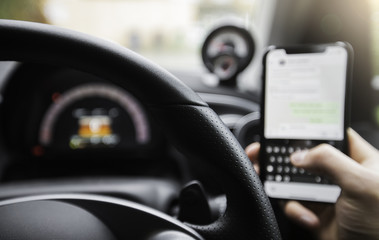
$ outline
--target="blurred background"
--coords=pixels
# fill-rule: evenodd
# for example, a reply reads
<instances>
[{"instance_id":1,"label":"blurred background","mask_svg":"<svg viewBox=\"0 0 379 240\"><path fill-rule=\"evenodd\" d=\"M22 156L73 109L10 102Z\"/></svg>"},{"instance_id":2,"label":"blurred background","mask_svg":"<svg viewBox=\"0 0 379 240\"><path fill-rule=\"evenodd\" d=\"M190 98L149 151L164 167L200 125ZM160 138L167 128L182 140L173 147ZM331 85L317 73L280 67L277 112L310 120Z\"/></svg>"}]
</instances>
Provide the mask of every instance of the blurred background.
<instances>
[{"instance_id":1,"label":"blurred background","mask_svg":"<svg viewBox=\"0 0 379 240\"><path fill-rule=\"evenodd\" d=\"M224 22L235 22L249 29L255 40L257 49L252 63L246 71L239 76L239 88L259 92L260 84L261 56L267 46L271 44L284 45L310 43L330 42L342 40L350 42L354 46L355 56L352 113L352 121L357 124L370 122L378 127L379 121L379 0L365 0L361 1L347 0L330 1L324 0L317 1L312 0L190 0L4 0L0 0L0 18L25 20L47 23L72 29L98 36L121 44L141 54L169 70L192 72L202 74L207 72L202 62L200 50L205 38L212 28Z\"/></svg>"},{"instance_id":2,"label":"blurred background","mask_svg":"<svg viewBox=\"0 0 379 240\"><path fill-rule=\"evenodd\" d=\"M242 18L246 24L251 24L261 5L261 0L239 0L235 1L225 0L208 0L204 1L190 0L162 0L158 1L154 0L1 0L0 5L0 18L14 19L43 22L76 30L111 40L127 47L157 62L165 67L176 68L198 68L202 66L199 50L203 41L211 27L215 25L220 18Z\"/></svg>"}]
</instances>

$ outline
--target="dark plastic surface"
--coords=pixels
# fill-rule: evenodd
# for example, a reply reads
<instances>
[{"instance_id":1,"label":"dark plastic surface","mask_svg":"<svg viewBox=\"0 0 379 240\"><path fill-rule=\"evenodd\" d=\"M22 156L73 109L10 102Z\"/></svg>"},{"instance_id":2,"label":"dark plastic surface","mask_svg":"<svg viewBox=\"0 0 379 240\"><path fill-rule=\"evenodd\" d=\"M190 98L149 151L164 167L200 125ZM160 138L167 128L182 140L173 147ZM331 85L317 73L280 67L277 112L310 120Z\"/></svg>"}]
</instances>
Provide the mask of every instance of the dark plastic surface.
<instances>
[{"instance_id":1,"label":"dark plastic surface","mask_svg":"<svg viewBox=\"0 0 379 240\"><path fill-rule=\"evenodd\" d=\"M17 182L4 184L0 185L0 200L19 197L44 194L73 193L79 193L96 194L117 197L130 200L135 202L140 203L161 211L167 212L173 199L177 197L180 190L179 184L173 181L161 179L135 178L72 178L74 179L50 180L49 182L38 180L40 181Z\"/></svg>"},{"instance_id":2,"label":"dark plastic surface","mask_svg":"<svg viewBox=\"0 0 379 240\"><path fill-rule=\"evenodd\" d=\"M148 239L152 236L163 231L167 231L181 233L181 236L186 236L190 239L203 240L196 232L169 216L155 210L133 202L114 198L101 196L80 194L58 194L56 195L43 195L39 196L14 199L0 203L0 237L3 233L2 239L39 239L43 240L52 239L77 239L81 240L98 239Z\"/></svg>"},{"instance_id":3,"label":"dark plastic surface","mask_svg":"<svg viewBox=\"0 0 379 240\"><path fill-rule=\"evenodd\" d=\"M29 202L24 202L17 204L11 204L6 206L0 207L0 239L20 239L39 240L62 239L93 240L112 240L116 239L107 226L91 213L81 208L68 203L53 201L33 201Z\"/></svg>"},{"instance_id":4,"label":"dark plastic surface","mask_svg":"<svg viewBox=\"0 0 379 240\"><path fill-rule=\"evenodd\" d=\"M0 25L0 59L5 60L19 60L36 61L73 67L77 69L95 74L131 90L145 103L150 106L150 111L163 128L173 143L185 153L212 166L216 178L225 191L227 198L227 209L225 214L212 224L201 226L191 226L207 239L281 239L271 206L263 190L261 183L244 151L232 134L213 111L190 89L170 74L153 64L131 52L119 46L78 33L45 25L1 20ZM135 81L125 81L131 78Z\"/></svg>"}]
</instances>

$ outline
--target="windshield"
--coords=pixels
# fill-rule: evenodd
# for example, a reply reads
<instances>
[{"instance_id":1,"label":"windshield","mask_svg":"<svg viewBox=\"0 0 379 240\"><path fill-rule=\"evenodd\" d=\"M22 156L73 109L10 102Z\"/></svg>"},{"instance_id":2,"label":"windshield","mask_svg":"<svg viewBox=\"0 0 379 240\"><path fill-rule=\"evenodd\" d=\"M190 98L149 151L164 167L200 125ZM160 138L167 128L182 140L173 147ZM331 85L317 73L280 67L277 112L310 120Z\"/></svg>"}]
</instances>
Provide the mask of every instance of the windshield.
<instances>
[{"instance_id":1,"label":"windshield","mask_svg":"<svg viewBox=\"0 0 379 240\"><path fill-rule=\"evenodd\" d=\"M204 1L196 0L64 0L41 0L37 1L25 0L2 0L0 4L3 10L0 17L5 18L13 18L43 22L76 30L114 41L135 51L168 69L184 69L189 70L202 67L200 48L208 32L222 21L234 21L249 28L256 22L258 12L260 12L261 0L208 0ZM34 9L27 13L19 9Z\"/></svg>"},{"instance_id":2,"label":"windshield","mask_svg":"<svg viewBox=\"0 0 379 240\"><path fill-rule=\"evenodd\" d=\"M256 51L253 63L242 75L241 79L244 85L252 89L258 89L261 60L264 50L270 41L270 35L276 35L271 32L273 16L278 17L275 12L275 5L280 2L276 0L0 0L0 18L43 22L72 29L90 34L116 42L139 53L154 62L171 71L206 72L201 59L201 46L210 30L223 23L233 22L245 26L255 38ZM374 75L379 75L379 0L368 0L371 5L371 39ZM373 81L374 88L379 90L379 77ZM293 16L302 15L297 11L292 11L292 5L289 10ZM281 29L278 34L288 35L285 29ZM279 42L274 44L284 44Z\"/></svg>"}]
</instances>

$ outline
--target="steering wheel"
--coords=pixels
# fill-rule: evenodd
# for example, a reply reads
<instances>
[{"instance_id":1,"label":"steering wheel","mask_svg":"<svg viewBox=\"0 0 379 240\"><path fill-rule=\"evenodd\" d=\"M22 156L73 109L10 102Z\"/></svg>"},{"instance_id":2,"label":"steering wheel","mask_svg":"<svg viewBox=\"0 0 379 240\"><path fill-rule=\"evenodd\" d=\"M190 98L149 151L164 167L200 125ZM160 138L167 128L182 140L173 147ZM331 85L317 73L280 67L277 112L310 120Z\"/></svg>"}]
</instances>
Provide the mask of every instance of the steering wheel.
<instances>
[{"instance_id":1,"label":"steering wheel","mask_svg":"<svg viewBox=\"0 0 379 240\"><path fill-rule=\"evenodd\" d=\"M98 195L84 194L50 194L8 199L0 203L0 239L176 239L280 239L280 235L273 211L259 179L244 151L232 134L213 111L189 88L165 70L134 53L118 45L80 33L47 25L20 21L0 20L0 60L40 62L73 68L99 76L131 91L139 97L176 147L192 159L204 162L214 169L212 174L225 193L227 201L226 211L213 223L205 225L198 225L183 223L153 209L130 201Z\"/></svg>"}]
</instances>

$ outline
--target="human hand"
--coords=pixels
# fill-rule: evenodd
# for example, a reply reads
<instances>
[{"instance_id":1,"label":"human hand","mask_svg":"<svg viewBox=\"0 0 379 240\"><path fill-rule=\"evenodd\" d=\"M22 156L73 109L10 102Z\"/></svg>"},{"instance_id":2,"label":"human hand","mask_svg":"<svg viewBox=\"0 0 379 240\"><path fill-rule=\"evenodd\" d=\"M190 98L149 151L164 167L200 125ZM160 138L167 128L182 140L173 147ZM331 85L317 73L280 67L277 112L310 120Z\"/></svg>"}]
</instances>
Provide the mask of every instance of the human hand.
<instances>
[{"instance_id":1,"label":"human hand","mask_svg":"<svg viewBox=\"0 0 379 240\"><path fill-rule=\"evenodd\" d=\"M283 210L288 217L314 232L321 239L379 239L379 154L377 150L370 145L355 132L349 128L348 133L351 159L329 145L324 144L307 151L297 152L291 156L291 162L296 166L315 173L321 173L327 176L342 188L341 194L335 205L331 205L312 203L304 205L296 201L288 201L283 204ZM259 172L258 162L259 144L255 143L246 147L246 152L256 168Z\"/></svg>"}]
</instances>

